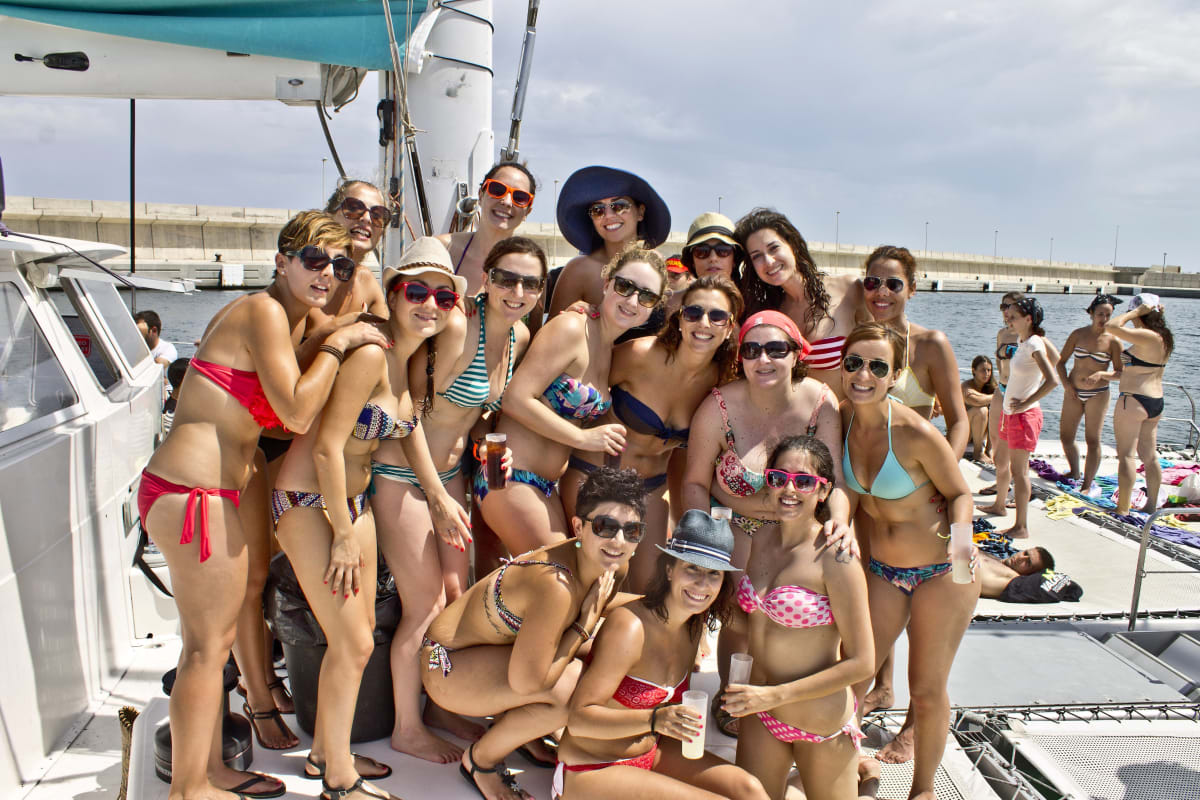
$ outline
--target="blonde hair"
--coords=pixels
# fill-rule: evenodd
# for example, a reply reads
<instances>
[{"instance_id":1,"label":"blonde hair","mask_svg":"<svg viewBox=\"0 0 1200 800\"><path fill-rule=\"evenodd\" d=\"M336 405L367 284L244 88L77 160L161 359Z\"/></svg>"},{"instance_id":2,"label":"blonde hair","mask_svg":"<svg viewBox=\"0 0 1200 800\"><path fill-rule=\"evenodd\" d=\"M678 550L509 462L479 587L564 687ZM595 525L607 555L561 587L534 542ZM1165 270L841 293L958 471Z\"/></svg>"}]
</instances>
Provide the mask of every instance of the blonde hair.
<instances>
[{"instance_id":1,"label":"blonde hair","mask_svg":"<svg viewBox=\"0 0 1200 800\"><path fill-rule=\"evenodd\" d=\"M665 262L661 255L654 250L631 246L621 252L606 265L602 273L603 280L607 282L617 275L624 267L631 263L647 263L660 276L660 304L665 300L668 277Z\"/></svg>"},{"instance_id":2,"label":"blonde hair","mask_svg":"<svg viewBox=\"0 0 1200 800\"><path fill-rule=\"evenodd\" d=\"M349 230L327 213L319 210L307 210L299 213L286 223L278 237L278 249L280 253L299 250L307 245L314 244L324 247L333 247L347 250L353 245Z\"/></svg>"}]
</instances>

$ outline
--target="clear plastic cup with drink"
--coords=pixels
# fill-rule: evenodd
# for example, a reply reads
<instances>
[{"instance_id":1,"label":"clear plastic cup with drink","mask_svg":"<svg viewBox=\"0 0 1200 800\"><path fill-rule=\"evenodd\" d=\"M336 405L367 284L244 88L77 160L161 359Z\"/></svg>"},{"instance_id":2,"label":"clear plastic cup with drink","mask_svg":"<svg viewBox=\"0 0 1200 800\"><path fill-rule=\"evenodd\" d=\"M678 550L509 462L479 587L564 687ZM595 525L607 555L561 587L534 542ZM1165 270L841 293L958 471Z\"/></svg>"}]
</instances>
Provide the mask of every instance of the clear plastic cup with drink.
<instances>
[{"instance_id":1,"label":"clear plastic cup with drink","mask_svg":"<svg viewBox=\"0 0 1200 800\"><path fill-rule=\"evenodd\" d=\"M747 653L735 653L731 655L728 683L733 684L749 684L750 680L753 663L753 657Z\"/></svg>"},{"instance_id":2,"label":"clear plastic cup with drink","mask_svg":"<svg viewBox=\"0 0 1200 800\"><path fill-rule=\"evenodd\" d=\"M485 435L486 471L488 490L497 490L506 488L507 477L502 462L507 448L506 443L506 433L490 433Z\"/></svg>"},{"instance_id":3,"label":"clear plastic cup with drink","mask_svg":"<svg viewBox=\"0 0 1200 800\"><path fill-rule=\"evenodd\" d=\"M693 711L700 720L700 732L690 741L682 741L682 755L689 759L699 759L704 755L707 726L708 696L706 692L698 690L690 690L683 693L682 700L682 705Z\"/></svg>"},{"instance_id":4,"label":"clear plastic cup with drink","mask_svg":"<svg viewBox=\"0 0 1200 800\"><path fill-rule=\"evenodd\" d=\"M950 523L950 552L953 582L959 584L968 584L972 582L972 573L970 564L973 548L973 526L968 523Z\"/></svg>"}]
</instances>

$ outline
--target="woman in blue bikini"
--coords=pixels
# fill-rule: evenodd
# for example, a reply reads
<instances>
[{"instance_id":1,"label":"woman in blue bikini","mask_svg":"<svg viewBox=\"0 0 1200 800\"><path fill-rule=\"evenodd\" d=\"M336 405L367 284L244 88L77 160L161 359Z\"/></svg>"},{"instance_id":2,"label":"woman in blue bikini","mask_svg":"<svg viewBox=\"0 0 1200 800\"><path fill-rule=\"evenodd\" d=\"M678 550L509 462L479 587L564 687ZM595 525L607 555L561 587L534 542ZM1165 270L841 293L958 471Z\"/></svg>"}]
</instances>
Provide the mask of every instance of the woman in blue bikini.
<instances>
[{"instance_id":1,"label":"woman in blue bikini","mask_svg":"<svg viewBox=\"0 0 1200 800\"><path fill-rule=\"evenodd\" d=\"M561 314L546 323L535 338L503 397L502 414L495 431L507 434L507 443L513 454L513 474L504 490L490 491L481 472L473 482L477 508L511 554L516 555L566 538L568 527L557 486L573 449L618 456L626 445L624 425L599 422L611 405L608 382L614 341L624 331L645 321L662 299L667 276L662 258L653 251L628 249L604 269L604 296L594 312Z\"/></svg>"},{"instance_id":2,"label":"woman in blue bikini","mask_svg":"<svg viewBox=\"0 0 1200 800\"><path fill-rule=\"evenodd\" d=\"M907 761L905 750L915 745L914 779L909 797L933 800L934 776L944 749L950 714L947 679L958 645L971 619L981 585L976 582L964 585L951 582L948 552L950 521L970 524L973 510L970 491L958 468L957 459L945 437L923 417L889 396L905 361L904 339L891 328L874 322L855 329L847 339L843 361L843 387L848 400L841 405L845 440L841 455L845 485L863 512L871 517L868 592L876 658L881 663L902 631L908 628L910 714L888 758ZM870 680L855 687L861 709ZM945 497L947 512L929 501L935 492Z\"/></svg>"},{"instance_id":3,"label":"woman in blue bikini","mask_svg":"<svg viewBox=\"0 0 1200 800\"><path fill-rule=\"evenodd\" d=\"M421 424L410 438L382 443L371 465L376 492L371 501L378 522L380 549L394 574L404 613L390 645L396 717L391 743L394 749L442 764L461 758L461 748L431 733L421 717L420 682L415 655L429 622L467 589L468 547L472 541L469 519L462 506L467 491L461 463L465 450L491 428L483 413L496 411L513 371L529 342L529 334L520 318L532 309L540 297L547 270L546 257L538 245L525 237L508 237L495 244L484 263L486 274L481 294L464 300L465 311L452 309L445 329L421 348L413 359L411 390L421 412ZM481 732L475 725L437 715L436 706L428 704L424 719L467 739Z\"/></svg>"}]
</instances>

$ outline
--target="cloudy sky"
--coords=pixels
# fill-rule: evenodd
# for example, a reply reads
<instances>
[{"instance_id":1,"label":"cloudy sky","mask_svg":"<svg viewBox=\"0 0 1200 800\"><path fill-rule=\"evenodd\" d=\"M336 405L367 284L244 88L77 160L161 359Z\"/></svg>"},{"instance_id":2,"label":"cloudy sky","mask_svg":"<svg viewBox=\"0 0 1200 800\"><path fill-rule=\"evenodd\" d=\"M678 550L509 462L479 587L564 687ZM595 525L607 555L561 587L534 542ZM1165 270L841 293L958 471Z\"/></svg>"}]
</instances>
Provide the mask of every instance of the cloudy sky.
<instances>
[{"instance_id":1,"label":"cloudy sky","mask_svg":"<svg viewBox=\"0 0 1200 800\"><path fill-rule=\"evenodd\" d=\"M538 39L521 149L543 185L532 219L551 220L553 182L592 162L627 168L650 180L671 207L676 231L718 204L734 218L758 204L786 212L810 240L839 240L864 245L891 243L922 249L928 221L928 249L1044 259L1052 252L1055 260L1110 264L1119 225L1118 263L1140 265L1167 263L1200 270L1200 59L1200 12L1189 0L1076 0L949 3L883 0L844 4L773 0L734 3L703 0L610 0L604 4L544 0L539 18ZM298 207L319 201L325 143L312 111L268 103L139 101L138 198L168 202ZM5 97L0 99L0 151L10 194L107 199L127 198L127 102L99 100L52 100ZM504 142L524 16L524 2L496 0L496 143ZM339 114L332 128L350 172L375 172L374 80L370 78L359 101Z\"/></svg>"}]
</instances>

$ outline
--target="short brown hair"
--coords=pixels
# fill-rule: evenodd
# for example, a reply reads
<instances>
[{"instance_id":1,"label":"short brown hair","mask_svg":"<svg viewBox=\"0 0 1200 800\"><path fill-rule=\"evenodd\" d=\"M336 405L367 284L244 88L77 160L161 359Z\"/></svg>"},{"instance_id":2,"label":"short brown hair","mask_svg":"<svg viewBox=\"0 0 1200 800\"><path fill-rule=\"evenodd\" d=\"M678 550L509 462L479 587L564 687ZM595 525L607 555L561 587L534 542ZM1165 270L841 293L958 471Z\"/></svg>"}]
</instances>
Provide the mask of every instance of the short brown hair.
<instances>
[{"instance_id":1,"label":"short brown hair","mask_svg":"<svg viewBox=\"0 0 1200 800\"><path fill-rule=\"evenodd\" d=\"M307 210L299 213L286 223L279 235L277 242L279 253L301 250L306 245L315 244L325 247L335 247L347 250L351 247L352 241L349 231L326 212L315 210Z\"/></svg>"},{"instance_id":2,"label":"short brown hair","mask_svg":"<svg viewBox=\"0 0 1200 800\"><path fill-rule=\"evenodd\" d=\"M906 357L906 343L899 333L890 327L881 323L872 322L857 326L846 339L843 349L843 354L848 353L851 346L861 341L885 341L890 345L893 353L892 371L898 370Z\"/></svg>"}]
</instances>

